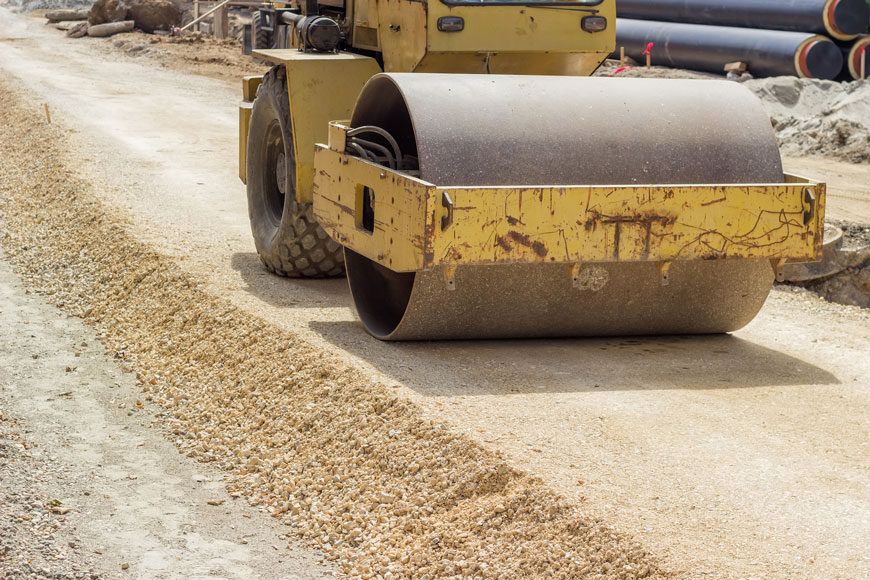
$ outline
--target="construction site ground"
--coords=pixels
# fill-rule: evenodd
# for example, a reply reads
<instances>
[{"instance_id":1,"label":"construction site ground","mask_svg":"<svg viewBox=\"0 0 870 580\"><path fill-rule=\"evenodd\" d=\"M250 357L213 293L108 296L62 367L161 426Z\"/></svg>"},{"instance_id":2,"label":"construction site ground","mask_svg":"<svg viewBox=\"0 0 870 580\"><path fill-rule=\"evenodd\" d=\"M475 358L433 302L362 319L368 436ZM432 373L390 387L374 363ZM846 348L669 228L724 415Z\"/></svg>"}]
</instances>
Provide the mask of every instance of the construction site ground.
<instances>
[{"instance_id":1,"label":"construction site ground","mask_svg":"<svg viewBox=\"0 0 870 580\"><path fill-rule=\"evenodd\" d=\"M69 39L37 18L0 9L0 568L3 577L310 578L344 574L367 578L625 578L868 579L870 567L870 310L830 303L803 289L777 286L755 322L728 336L409 343L381 343L368 336L353 315L345 281L277 279L261 268L250 236L244 188L237 176L239 76L265 71L230 44L203 38L184 43L133 33L102 39ZM870 166L829 157L785 157L786 169L829 181L828 217L870 228Z\"/></svg>"}]
</instances>

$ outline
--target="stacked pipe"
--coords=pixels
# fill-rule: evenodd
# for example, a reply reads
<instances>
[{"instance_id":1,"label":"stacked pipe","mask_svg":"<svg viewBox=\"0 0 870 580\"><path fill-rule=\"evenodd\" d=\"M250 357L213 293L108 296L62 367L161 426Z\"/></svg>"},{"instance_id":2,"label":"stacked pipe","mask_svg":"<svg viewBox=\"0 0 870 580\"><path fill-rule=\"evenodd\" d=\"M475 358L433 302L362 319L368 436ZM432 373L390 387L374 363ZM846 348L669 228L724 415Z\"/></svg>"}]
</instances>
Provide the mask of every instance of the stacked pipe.
<instances>
[{"instance_id":1,"label":"stacked pipe","mask_svg":"<svg viewBox=\"0 0 870 580\"><path fill-rule=\"evenodd\" d=\"M861 35L870 25L870 4L863 0L617 0L618 17L616 26L617 46L624 47L626 55L641 61L650 42L654 44L649 56L652 64L721 73L728 62L744 62L754 76L792 76L827 79L856 79L870 77L870 55L861 56L870 42L870 37Z\"/></svg>"}]
</instances>

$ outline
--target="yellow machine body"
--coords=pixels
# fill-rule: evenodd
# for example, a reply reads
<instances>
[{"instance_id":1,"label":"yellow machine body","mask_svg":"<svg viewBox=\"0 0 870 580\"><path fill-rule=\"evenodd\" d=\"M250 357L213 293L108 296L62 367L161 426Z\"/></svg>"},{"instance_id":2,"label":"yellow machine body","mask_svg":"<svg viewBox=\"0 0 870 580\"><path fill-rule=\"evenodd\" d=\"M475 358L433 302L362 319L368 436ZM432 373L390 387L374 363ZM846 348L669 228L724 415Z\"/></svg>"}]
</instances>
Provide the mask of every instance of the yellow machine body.
<instances>
[{"instance_id":1,"label":"yellow machine body","mask_svg":"<svg viewBox=\"0 0 870 580\"><path fill-rule=\"evenodd\" d=\"M784 173L769 119L747 89L721 81L707 91L701 81L634 80L565 78L591 75L615 47L616 0L535 3L446 0L343 0L318 1L319 11L339 22L347 51L319 53L294 49L254 51L254 55L285 68L295 174L295 196L327 242L344 246L343 260L357 312L370 333L384 340L732 332L756 316L784 263L816 261L821 254L826 185ZM274 231L295 233L294 226L269 226L257 188L248 185L249 204L257 249L269 270L297 276L287 264L318 239L314 232L266 260L261 247L273 248ZM249 125L259 77L246 77L240 111L240 176L245 182ZM262 164L256 179L274 174L288 157L281 152L280 163ZM587 284L591 271L599 282Z\"/></svg>"},{"instance_id":2,"label":"yellow machine body","mask_svg":"<svg viewBox=\"0 0 870 580\"><path fill-rule=\"evenodd\" d=\"M314 143L326 141L329 121L349 117L356 99L366 81L381 70L375 58L345 52L339 53L311 53L290 49L255 51L256 56L286 67L289 100L291 115L293 144L296 161L296 195L299 202L312 203L312 194ZM246 182L246 157L247 137L252 103L261 77L245 77L243 84L243 101L240 106L240 147L239 158L241 179Z\"/></svg>"},{"instance_id":3,"label":"yellow machine body","mask_svg":"<svg viewBox=\"0 0 870 580\"><path fill-rule=\"evenodd\" d=\"M353 48L382 52L385 72L425 72L519 74L590 75L614 48L615 40L612 27L615 22L615 5L611 0L587 7L608 20L611 30L587 34L580 29L580 20L590 12L571 12L553 7L544 8L517 4L449 4L439 1L424 2L413 0L358 0L353 3L352 22ZM463 18L464 28L461 32L443 32L439 30L438 20L445 17Z\"/></svg>"},{"instance_id":4,"label":"yellow machine body","mask_svg":"<svg viewBox=\"0 0 870 580\"><path fill-rule=\"evenodd\" d=\"M315 156L316 219L331 237L344 246L396 272L428 271L438 266L487 265L514 263L578 263L734 259L769 259L775 262L786 257L792 262L813 261L821 250L825 191L825 185L787 174L782 184L753 184L702 186L647 185L635 186L441 187L347 154L345 148L347 125L332 122L329 146L318 145ZM361 222L363 197L371 194L377 202L373 230L364 229Z\"/></svg>"},{"instance_id":5,"label":"yellow machine body","mask_svg":"<svg viewBox=\"0 0 870 580\"><path fill-rule=\"evenodd\" d=\"M503 4L447 4L437 0L347 0L344 24L352 49L363 52L313 53L290 49L255 50L252 55L286 68L294 147L297 163L296 192L299 202L311 203L314 144L326 142L328 122L348 118L364 83L378 72L422 72L572 75L586 76L592 73L614 49L615 0L605 0L596 4L564 5L577 8L567 11L557 6L534 6ZM247 130L257 83L256 77L245 77L240 107L239 176L246 183L246 152ZM581 19L593 14L607 18L607 30L587 33L581 29ZM465 24L461 32L440 32L437 21L443 17L461 17Z\"/></svg>"}]
</instances>

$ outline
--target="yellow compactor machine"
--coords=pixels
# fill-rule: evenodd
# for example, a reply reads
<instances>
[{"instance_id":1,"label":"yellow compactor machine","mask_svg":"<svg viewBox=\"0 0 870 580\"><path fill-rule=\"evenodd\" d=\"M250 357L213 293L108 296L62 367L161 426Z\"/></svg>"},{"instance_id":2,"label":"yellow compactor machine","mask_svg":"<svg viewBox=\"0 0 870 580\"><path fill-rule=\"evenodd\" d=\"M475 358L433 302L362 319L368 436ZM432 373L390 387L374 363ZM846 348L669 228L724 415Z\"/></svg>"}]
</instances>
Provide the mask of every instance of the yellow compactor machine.
<instances>
[{"instance_id":1,"label":"yellow compactor machine","mask_svg":"<svg viewBox=\"0 0 870 580\"><path fill-rule=\"evenodd\" d=\"M825 185L784 173L769 118L749 90L734 82L589 77L614 49L615 0L309 0L277 15L292 31L294 48L254 52L275 65L264 77L246 77L240 115L240 177L246 182L252 230L262 263L278 275L305 277L347 275L356 310L369 333L384 340L696 333L721 333L739 329L757 315L785 262L813 261L821 254Z\"/></svg>"}]
</instances>

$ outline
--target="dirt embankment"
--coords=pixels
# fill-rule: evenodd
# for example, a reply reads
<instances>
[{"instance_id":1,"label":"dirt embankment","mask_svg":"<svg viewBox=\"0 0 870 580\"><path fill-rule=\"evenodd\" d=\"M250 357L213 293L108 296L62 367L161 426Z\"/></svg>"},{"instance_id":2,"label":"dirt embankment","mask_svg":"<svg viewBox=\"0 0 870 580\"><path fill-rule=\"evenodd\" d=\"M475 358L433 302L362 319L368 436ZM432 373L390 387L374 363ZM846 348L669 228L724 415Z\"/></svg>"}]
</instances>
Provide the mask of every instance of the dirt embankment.
<instances>
[{"instance_id":1,"label":"dirt embankment","mask_svg":"<svg viewBox=\"0 0 870 580\"><path fill-rule=\"evenodd\" d=\"M145 398L168 409L167 425L181 450L201 461L212 463L231 475L230 493L240 494L284 521L352 576L364 578L455 578L665 578L671 574L632 540L549 490L540 480L509 466L500 454L486 450L447 427L424 419L414 404L396 398L389 385L364 381L348 364L210 294L172 261L133 240L126 224L93 200L88 187L66 166L64 133L46 123L40 112L22 105L8 83L0 93L2 203L0 240L26 282L63 309L94 325L109 351L138 376Z\"/></svg>"},{"instance_id":2,"label":"dirt embankment","mask_svg":"<svg viewBox=\"0 0 870 580\"><path fill-rule=\"evenodd\" d=\"M854 163L862 163L870 160L870 81L841 82L787 77L754 79L745 74L739 81L757 96L770 117L783 155L794 156L828 156ZM722 79L726 77L704 73L659 67L646 68L641 66L626 68L620 71L616 61L607 61L595 75L646 78Z\"/></svg>"},{"instance_id":3,"label":"dirt embankment","mask_svg":"<svg viewBox=\"0 0 870 580\"><path fill-rule=\"evenodd\" d=\"M870 81L841 82L779 77L777 78L750 80L744 84L759 97L770 116L783 154L793 156L827 155L857 163L870 162Z\"/></svg>"}]
</instances>

